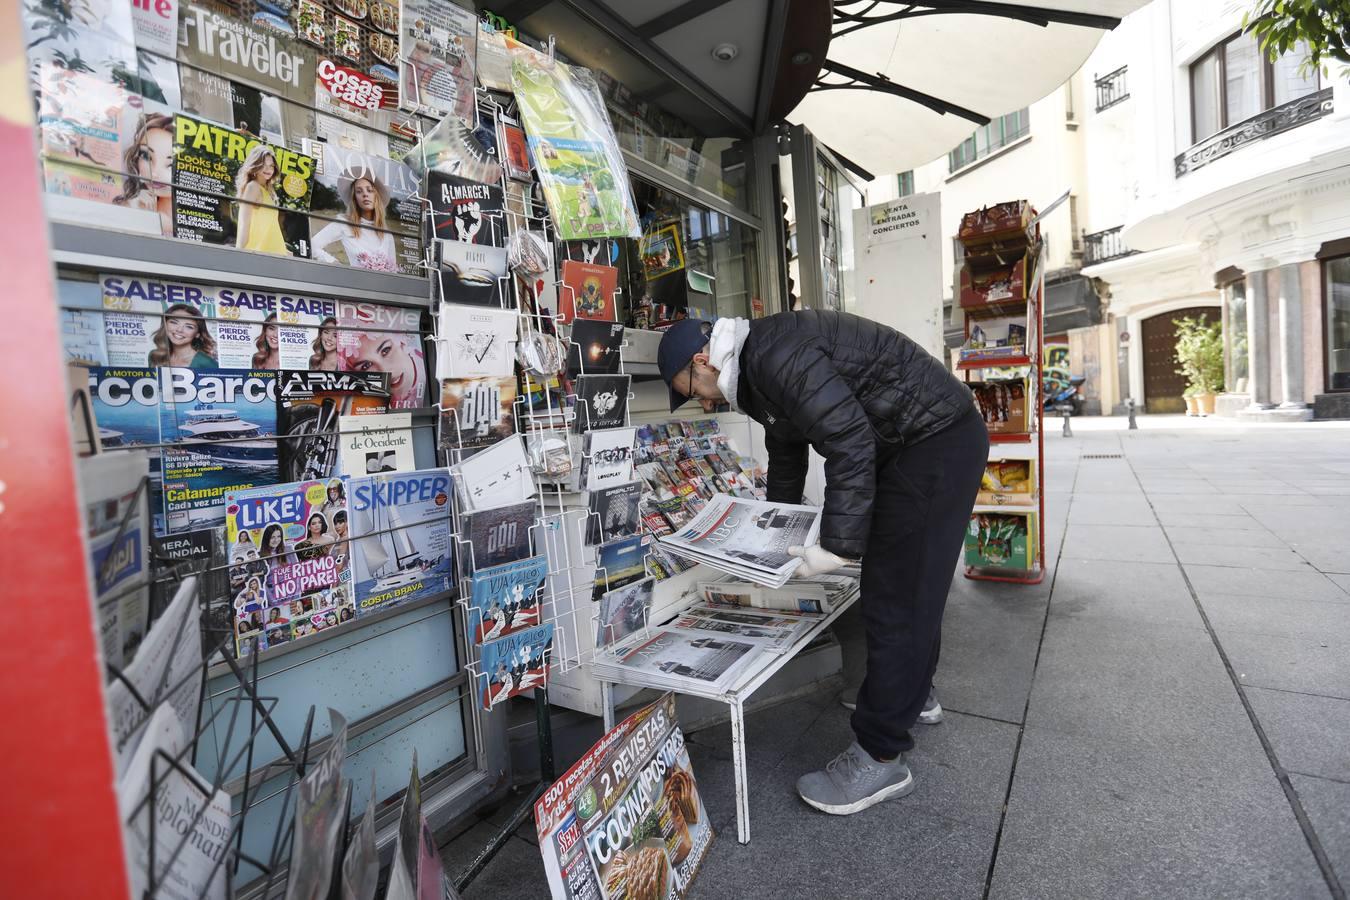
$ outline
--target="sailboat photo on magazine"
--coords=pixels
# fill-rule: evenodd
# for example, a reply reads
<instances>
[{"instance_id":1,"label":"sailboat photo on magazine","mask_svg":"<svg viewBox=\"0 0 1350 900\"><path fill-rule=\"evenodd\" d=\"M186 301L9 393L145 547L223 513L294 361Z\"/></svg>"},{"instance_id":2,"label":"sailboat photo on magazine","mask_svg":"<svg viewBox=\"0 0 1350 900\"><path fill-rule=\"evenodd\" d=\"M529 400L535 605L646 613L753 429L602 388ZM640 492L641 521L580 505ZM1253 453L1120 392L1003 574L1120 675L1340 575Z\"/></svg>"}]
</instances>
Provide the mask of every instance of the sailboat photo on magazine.
<instances>
[{"instance_id":1,"label":"sailboat photo on magazine","mask_svg":"<svg viewBox=\"0 0 1350 900\"><path fill-rule=\"evenodd\" d=\"M353 568L358 616L445 592L452 589L451 498L451 474L443 468L351 478L349 482L350 506L353 518Z\"/></svg>"}]
</instances>

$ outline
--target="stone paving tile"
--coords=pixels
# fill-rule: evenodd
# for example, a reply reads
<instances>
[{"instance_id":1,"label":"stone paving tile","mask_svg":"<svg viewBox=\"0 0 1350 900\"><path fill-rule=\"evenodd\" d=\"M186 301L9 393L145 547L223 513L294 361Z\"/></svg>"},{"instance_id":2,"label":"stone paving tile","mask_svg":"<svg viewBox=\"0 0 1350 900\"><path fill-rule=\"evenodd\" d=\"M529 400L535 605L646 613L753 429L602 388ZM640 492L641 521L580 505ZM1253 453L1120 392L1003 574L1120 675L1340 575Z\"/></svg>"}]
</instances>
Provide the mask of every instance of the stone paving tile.
<instances>
[{"instance_id":1,"label":"stone paving tile","mask_svg":"<svg viewBox=\"0 0 1350 900\"><path fill-rule=\"evenodd\" d=\"M1225 754L1225 763L1179 761L1174 747L1156 750L1111 737L1068 735L1029 726L1023 739L990 895L995 900L1038 900L1137 897L1160 898L1245 897L1298 900L1327 897L1329 893L1284 795L1254 737Z\"/></svg>"},{"instance_id":2,"label":"stone paving tile","mask_svg":"<svg viewBox=\"0 0 1350 900\"><path fill-rule=\"evenodd\" d=\"M1350 734L1350 700L1248 687L1245 692L1282 766L1289 771L1350 782L1350 743L1346 739Z\"/></svg>"},{"instance_id":3,"label":"stone paving tile","mask_svg":"<svg viewBox=\"0 0 1350 900\"><path fill-rule=\"evenodd\" d=\"M1174 547L1189 544L1209 546L1248 548L1289 548L1285 541L1257 524L1254 520L1250 520L1254 527L1244 528L1205 527L1185 525L1163 526Z\"/></svg>"},{"instance_id":4,"label":"stone paving tile","mask_svg":"<svg viewBox=\"0 0 1350 900\"><path fill-rule=\"evenodd\" d=\"M1350 884L1350 784L1300 775L1291 775L1290 780L1312 825L1333 869L1342 885Z\"/></svg>"},{"instance_id":5,"label":"stone paving tile","mask_svg":"<svg viewBox=\"0 0 1350 900\"><path fill-rule=\"evenodd\" d=\"M1126 525L1156 525L1157 521L1145 496L1138 493L1115 493L1111 494L1076 494L1069 509L1068 520L1070 524Z\"/></svg>"},{"instance_id":6,"label":"stone paving tile","mask_svg":"<svg viewBox=\"0 0 1350 900\"><path fill-rule=\"evenodd\" d=\"M1247 595L1264 597L1270 600L1346 600L1346 595L1334 582L1310 568L1306 571L1267 571L1260 569L1242 569L1224 566L1185 564L1184 568L1201 600L1212 595Z\"/></svg>"},{"instance_id":7,"label":"stone paving tile","mask_svg":"<svg viewBox=\"0 0 1350 900\"><path fill-rule=\"evenodd\" d=\"M1162 529L1156 526L1125 526L1070 523L1062 553L1064 558L1142 562L1174 562L1175 558Z\"/></svg>"},{"instance_id":8,"label":"stone paving tile","mask_svg":"<svg viewBox=\"0 0 1350 900\"><path fill-rule=\"evenodd\" d=\"M1177 563L1142 563L1065 559L1060 562L1054 583L1052 617L1097 622L1112 628L1117 623L1162 624L1201 627L1202 622Z\"/></svg>"},{"instance_id":9,"label":"stone paving tile","mask_svg":"<svg viewBox=\"0 0 1350 900\"><path fill-rule=\"evenodd\" d=\"M1350 574L1334 574L1328 573L1327 577L1340 586L1350 596Z\"/></svg>"},{"instance_id":10,"label":"stone paving tile","mask_svg":"<svg viewBox=\"0 0 1350 900\"><path fill-rule=\"evenodd\" d=\"M1193 513L1204 513L1220 515L1240 515L1246 512L1243 506L1234 498L1227 496L1214 496L1183 494L1149 494L1149 500L1154 510L1170 510Z\"/></svg>"},{"instance_id":11,"label":"stone paving tile","mask_svg":"<svg viewBox=\"0 0 1350 900\"><path fill-rule=\"evenodd\" d=\"M1174 526L1202 528L1268 530L1263 524L1246 513L1230 514L1195 513L1182 510L1165 509L1156 511L1156 520L1165 527Z\"/></svg>"},{"instance_id":12,"label":"stone paving tile","mask_svg":"<svg viewBox=\"0 0 1350 900\"><path fill-rule=\"evenodd\" d=\"M1342 575L1350 574L1350 540L1340 541L1315 540L1290 542L1290 546L1299 556L1306 560L1315 568L1324 573L1332 573Z\"/></svg>"},{"instance_id":13,"label":"stone paving tile","mask_svg":"<svg viewBox=\"0 0 1350 900\"><path fill-rule=\"evenodd\" d=\"M1073 734L1107 736L1136 740L1160 751L1173 747L1177 755L1192 759L1211 759L1251 737L1251 726L1207 632L1198 625L1190 627L1117 623L1103 630L1097 622L1056 618L1053 603L1031 696L1027 724Z\"/></svg>"},{"instance_id":14,"label":"stone paving tile","mask_svg":"<svg viewBox=\"0 0 1350 900\"><path fill-rule=\"evenodd\" d=\"M1350 641L1334 637L1302 634L1275 636L1237 632L1229 633L1218 628L1220 640L1241 683L1245 686L1269 687L1287 691L1325 694L1350 700Z\"/></svg>"},{"instance_id":15,"label":"stone paving tile","mask_svg":"<svg viewBox=\"0 0 1350 900\"><path fill-rule=\"evenodd\" d=\"M1215 535L1212 543L1175 543L1176 558L1184 564L1214 566L1247 569L1306 571L1313 568L1307 559L1287 547L1256 547L1245 544L1226 544L1221 536Z\"/></svg>"}]
</instances>

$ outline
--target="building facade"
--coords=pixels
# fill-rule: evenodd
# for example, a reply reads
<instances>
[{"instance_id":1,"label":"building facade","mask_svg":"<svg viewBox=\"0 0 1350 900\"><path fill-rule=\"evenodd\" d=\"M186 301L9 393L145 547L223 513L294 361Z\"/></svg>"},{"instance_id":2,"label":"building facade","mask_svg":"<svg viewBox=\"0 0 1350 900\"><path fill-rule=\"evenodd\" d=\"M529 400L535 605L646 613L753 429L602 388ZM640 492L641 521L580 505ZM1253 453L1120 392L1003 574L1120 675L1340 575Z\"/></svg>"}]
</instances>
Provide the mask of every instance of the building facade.
<instances>
[{"instance_id":1,"label":"building facade","mask_svg":"<svg viewBox=\"0 0 1350 900\"><path fill-rule=\"evenodd\" d=\"M1105 36L1087 64L1059 90L1029 108L986 127L947 156L879 186L872 201L908 191L941 191L944 232L953 237L963 211L1021 196L1042 207L1067 190L1070 199L1042 222L1048 253L1046 338L1074 374L1086 376L1087 412L1123 413L1128 399L1150 412L1180 412L1184 384L1174 361L1175 321L1185 315L1223 321L1227 392L1218 400L1219 413L1268 420L1350 416L1350 83L1343 72L1311 73L1301 70L1301 52L1270 64L1240 27L1246 4L1229 0L1155 0ZM956 251L949 245L944 263L954 271ZM949 326L949 346L959 341L959 325Z\"/></svg>"}]
</instances>

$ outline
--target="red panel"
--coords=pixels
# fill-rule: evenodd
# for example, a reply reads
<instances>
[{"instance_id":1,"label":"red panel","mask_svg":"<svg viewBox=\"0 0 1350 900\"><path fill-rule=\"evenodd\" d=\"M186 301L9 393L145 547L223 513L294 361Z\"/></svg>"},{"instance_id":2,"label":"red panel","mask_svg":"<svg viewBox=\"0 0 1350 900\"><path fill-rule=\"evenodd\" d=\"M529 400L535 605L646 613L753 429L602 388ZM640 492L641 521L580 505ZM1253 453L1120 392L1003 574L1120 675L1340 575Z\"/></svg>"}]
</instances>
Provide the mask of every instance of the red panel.
<instances>
[{"instance_id":1,"label":"red panel","mask_svg":"<svg viewBox=\"0 0 1350 900\"><path fill-rule=\"evenodd\" d=\"M85 554L74 483L63 361L46 225L43 213L17 0L0 0L0 170L8 173L0 232L0 265L4 274L4 327L0 329L0 357L15 363L0 383L0 595L5 621L23 624L0 643L0 805L7 823L0 845L0 869L10 890L27 898L126 898L127 889Z\"/></svg>"}]
</instances>

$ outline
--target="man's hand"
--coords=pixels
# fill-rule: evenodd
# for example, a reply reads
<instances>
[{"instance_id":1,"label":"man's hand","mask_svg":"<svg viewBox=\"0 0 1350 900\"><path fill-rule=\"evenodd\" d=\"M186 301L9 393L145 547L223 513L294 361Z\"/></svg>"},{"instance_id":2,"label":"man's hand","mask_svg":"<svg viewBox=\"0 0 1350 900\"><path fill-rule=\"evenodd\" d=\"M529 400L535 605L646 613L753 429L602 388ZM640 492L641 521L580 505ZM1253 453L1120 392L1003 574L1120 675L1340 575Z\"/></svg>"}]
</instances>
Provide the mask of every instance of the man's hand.
<instances>
[{"instance_id":1,"label":"man's hand","mask_svg":"<svg viewBox=\"0 0 1350 900\"><path fill-rule=\"evenodd\" d=\"M825 574L832 572L849 565L849 562L817 544L808 546L792 546L788 548L789 555L800 558L804 562L793 572L795 576L808 577Z\"/></svg>"}]
</instances>

